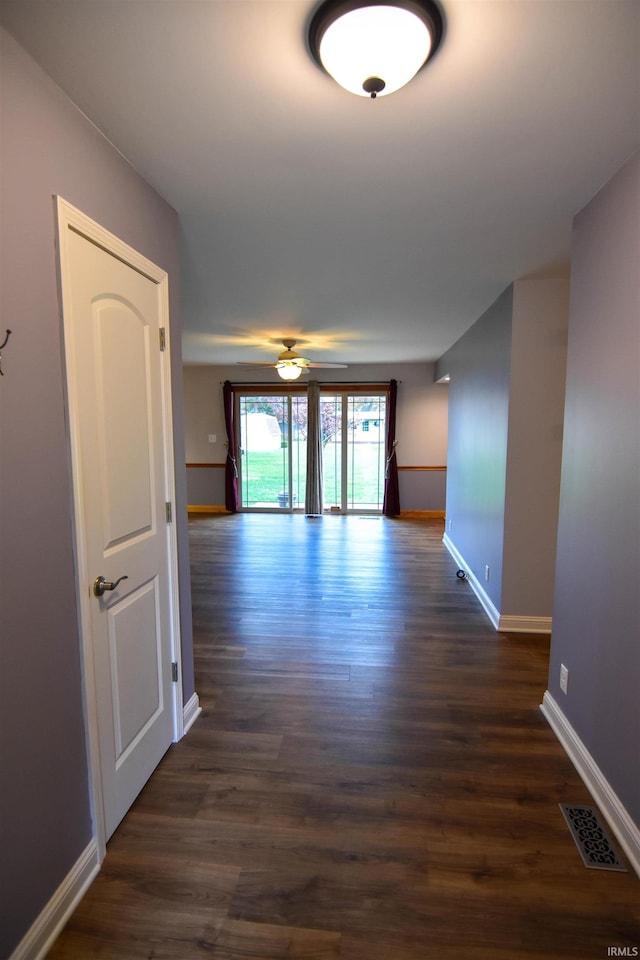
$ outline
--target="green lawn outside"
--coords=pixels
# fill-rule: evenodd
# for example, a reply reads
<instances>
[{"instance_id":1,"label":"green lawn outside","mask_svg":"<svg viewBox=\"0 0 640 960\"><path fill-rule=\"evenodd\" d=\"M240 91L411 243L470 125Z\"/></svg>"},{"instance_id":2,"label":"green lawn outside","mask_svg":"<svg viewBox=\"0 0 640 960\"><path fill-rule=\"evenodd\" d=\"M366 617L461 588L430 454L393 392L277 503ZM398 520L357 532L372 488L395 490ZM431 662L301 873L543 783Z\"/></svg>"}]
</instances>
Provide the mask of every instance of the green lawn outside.
<instances>
[{"instance_id":1,"label":"green lawn outside","mask_svg":"<svg viewBox=\"0 0 640 960\"><path fill-rule=\"evenodd\" d=\"M242 507L252 507L266 505L278 507L278 494L288 488L287 448L274 451L245 453L241 462L242 486ZM359 443L350 444L349 451L350 455L348 471L348 509L381 510L384 482L384 467L383 454L377 443ZM324 506L339 505L340 475L341 464L340 452L330 443L324 451ZM306 462L306 441L295 441L293 452L294 492L297 496L296 506L304 505Z\"/></svg>"}]
</instances>

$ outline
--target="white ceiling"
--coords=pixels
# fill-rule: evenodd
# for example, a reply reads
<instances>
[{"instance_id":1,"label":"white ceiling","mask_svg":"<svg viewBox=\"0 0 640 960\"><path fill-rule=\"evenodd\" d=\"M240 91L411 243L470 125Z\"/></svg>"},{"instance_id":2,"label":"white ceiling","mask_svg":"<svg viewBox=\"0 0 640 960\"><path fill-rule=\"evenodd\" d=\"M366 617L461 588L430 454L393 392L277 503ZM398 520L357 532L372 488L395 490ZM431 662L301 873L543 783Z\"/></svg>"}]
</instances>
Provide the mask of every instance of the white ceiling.
<instances>
[{"instance_id":1,"label":"white ceiling","mask_svg":"<svg viewBox=\"0 0 640 960\"><path fill-rule=\"evenodd\" d=\"M352 362L435 360L463 333L514 278L556 266L569 255L571 218L637 147L640 139L640 3L636 0L442 0L446 36L436 56L406 89L374 102L345 93L318 68L305 47L313 0L0 0L0 20L179 214L183 236L183 312L185 361L220 363L271 358L278 350L271 341L289 335L305 342L303 353L313 359Z\"/></svg>"}]
</instances>

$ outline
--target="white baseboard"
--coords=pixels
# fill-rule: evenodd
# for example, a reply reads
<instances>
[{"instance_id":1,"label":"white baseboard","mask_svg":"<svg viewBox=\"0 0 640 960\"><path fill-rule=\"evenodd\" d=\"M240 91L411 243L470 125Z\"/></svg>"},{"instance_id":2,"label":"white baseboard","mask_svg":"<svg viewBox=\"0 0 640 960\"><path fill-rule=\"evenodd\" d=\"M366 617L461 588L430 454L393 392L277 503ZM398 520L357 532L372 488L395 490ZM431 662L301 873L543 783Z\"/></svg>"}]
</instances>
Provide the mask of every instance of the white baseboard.
<instances>
[{"instance_id":1,"label":"white baseboard","mask_svg":"<svg viewBox=\"0 0 640 960\"><path fill-rule=\"evenodd\" d=\"M511 633L551 634L552 622L552 617L537 617L505 616L500 615L499 620L498 630Z\"/></svg>"},{"instance_id":2,"label":"white baseboard","mask_svg":"<svg viewBox=\"0 0 640 960\"><path fill-rule=\"evenodd\" d=\"M465 571L467 580L490 620L496 630L499 629L500 616L499 612L489 597L480 583L474 575L468 568L465 560L459 553L454 545L445 533L443 540L445 546L460 568Z\"/></svg>"},{"instance_id":3,"label":"white baseboard","mask_svg":"<svg viewBox=\"0 0 640 960\"><path fill-rule=\"evenodd\" d=\"M445 533L443 537L443 543L460 568L465 571L467 580L490 620L496 630L511 633L528 633L551 634L552 621L551 617L541 617L501 615L486 592L482 584L468 568L465 560Z\"/></svg>"},{"instance_id":4,"label":"white baseboard","mask_svg":"<svg viewBox=\"0 0 640 960\"><path fill-rule=\"evenodd\" d=\"M71 914L99 871L100 867L97 843L92 840L22 940L11 955L10 960L43 960Z\"/></svg>"},{"instance_id":5,"label":"white baseboard","mask_svg":"<svg viewBox=\"0 0 640 960\"><path fill-rule=\"evenodd\" d=\"M608 823L635 872L640 876L640 828L633 821L620 800L580 738L551 694L547 691L544 696L541 710Z\"/></svg>"},{"instance_id":6,"label":"white baseboard","mask_svg":"<svg viewBox=\"0 0 640 960\"><path fill-rule=\"evenodd\" d=\"M199 698L195 692L184 706L183 711L183 736L186 734L202 711L202 709L199 704Z\"/></svg>"}]
</instances>

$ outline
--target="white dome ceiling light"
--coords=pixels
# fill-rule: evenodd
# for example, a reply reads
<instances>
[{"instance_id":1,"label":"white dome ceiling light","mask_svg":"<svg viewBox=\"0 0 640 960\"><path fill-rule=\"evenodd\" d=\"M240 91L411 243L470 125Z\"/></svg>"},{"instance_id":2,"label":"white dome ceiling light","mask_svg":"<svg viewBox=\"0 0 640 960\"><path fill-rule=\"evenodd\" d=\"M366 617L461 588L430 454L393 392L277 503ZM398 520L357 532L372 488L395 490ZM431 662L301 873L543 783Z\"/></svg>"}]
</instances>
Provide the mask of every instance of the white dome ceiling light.
<instances>
[{"instance_id":1,"label":"white dome ceiling light","mask_svg":"<svg viewBox=\"0 0 640 960\"><path fill-rule=\"evenodd\" d=\"M440 43L443 32L443 18L434 0L325 0L313 15L309 29L309 45L312 54L321 67L347 90L357 95L374 99L395 92L410 81L434 54Z\"/></svg>"}]
</instances>

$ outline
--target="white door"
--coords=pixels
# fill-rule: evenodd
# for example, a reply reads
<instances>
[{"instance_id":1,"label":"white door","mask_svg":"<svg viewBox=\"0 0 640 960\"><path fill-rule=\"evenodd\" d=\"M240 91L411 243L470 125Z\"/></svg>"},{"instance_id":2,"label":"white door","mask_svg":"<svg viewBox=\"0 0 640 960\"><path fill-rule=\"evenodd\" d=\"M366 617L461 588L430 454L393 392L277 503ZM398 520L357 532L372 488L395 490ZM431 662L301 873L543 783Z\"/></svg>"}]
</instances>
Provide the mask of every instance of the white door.
<instances>
[{"instance_id":1,"label":"white door","mask_svg":"<svg viewBox=\"0 0 640 960\"><path fill-rule=\"evenodd\" d=\"M97 819L103 821L103 841L109 838L173 740L176 692L171 670L175 657L175 538L171 534L167 504L172 504L172 463L169 384L163 351L167 315L167 276L98 228L98 243L91 222L59 200L59 231L67 377L74 477L76 530L85 667L90 735L99 758L92 757Z\"/></svg>"}]
</instances>

